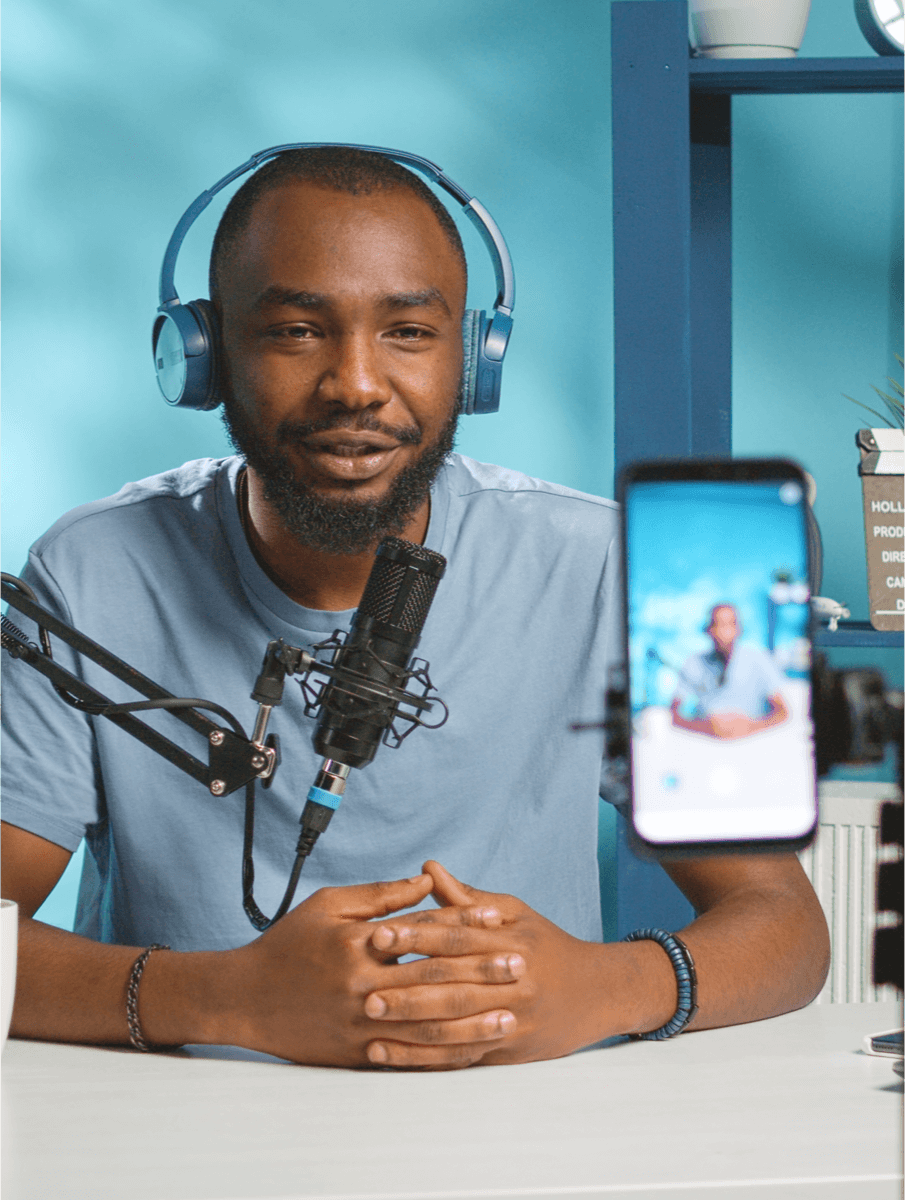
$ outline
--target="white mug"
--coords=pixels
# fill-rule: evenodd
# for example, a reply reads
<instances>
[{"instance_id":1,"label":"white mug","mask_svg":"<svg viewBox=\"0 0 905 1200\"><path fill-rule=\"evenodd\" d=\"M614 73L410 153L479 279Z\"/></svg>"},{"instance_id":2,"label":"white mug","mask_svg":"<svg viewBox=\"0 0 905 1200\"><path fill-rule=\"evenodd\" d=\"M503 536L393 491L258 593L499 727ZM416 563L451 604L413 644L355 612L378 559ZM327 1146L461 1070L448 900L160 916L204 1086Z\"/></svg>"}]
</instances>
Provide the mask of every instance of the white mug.
<instances>
[{"instance_id":1,"label":"white mug","mask_svg":"<svg viewBox=\"0 0 905 1200\"><path fill-rule=\"evenodd\" d=\"M0 904L0 1019L2 1019L2 1045L5 1045L11 1021L15 991L17 947L18 915L18 905L11 900L1 899Z\"/></svg>"}]
</instances>

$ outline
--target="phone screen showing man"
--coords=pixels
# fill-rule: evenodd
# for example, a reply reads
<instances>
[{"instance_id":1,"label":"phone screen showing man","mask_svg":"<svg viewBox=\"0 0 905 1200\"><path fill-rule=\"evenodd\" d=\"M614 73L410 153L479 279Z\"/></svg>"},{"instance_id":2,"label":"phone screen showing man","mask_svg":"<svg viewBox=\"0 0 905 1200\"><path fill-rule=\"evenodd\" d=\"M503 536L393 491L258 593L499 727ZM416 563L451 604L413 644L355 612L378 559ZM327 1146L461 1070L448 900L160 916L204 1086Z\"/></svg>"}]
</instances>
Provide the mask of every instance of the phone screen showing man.
<instances>
[{"instance_id":1,"label":"phone screen showing man","mask_svg":"<svg viewBox=\"0 0 905 1200\"><path fill-rule=\"evenodd\" d=\"M786 478L636 480L625 491L629 684L632 719L632 785L634 829L643 841L658 846L716 843L805 842L816 822L816 785L810 705L810 657L807 541L803 483L786 472Z\"/></svg>"}]
</instances>

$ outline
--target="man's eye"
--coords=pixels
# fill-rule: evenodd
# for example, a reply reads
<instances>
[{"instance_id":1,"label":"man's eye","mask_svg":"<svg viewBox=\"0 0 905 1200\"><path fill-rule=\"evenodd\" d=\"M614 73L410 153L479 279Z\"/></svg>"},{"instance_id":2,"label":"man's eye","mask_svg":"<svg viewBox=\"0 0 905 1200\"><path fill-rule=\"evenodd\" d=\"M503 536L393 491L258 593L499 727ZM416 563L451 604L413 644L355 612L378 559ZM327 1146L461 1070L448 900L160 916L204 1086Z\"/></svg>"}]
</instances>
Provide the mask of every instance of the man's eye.
<instances>
[{"instance_id":1,"label":"man's eye","mask_svg":"<svg viewBox=\"0 0 905 1200\"><path fill-rule=\"evenodd\" d=\"M306 325L277 326L268 331L268 336L278 340L308 340L317 337L317 332L311 327Z\"/></svg>"},{"instance_id":2,"label":"man's eye","mask_svg":"<svg viewBox=\"0 0 905 1200\"><path fill-rule=\"evenodd\" d=\"M421 327L415 326L401 326L392 330L392 336L400 340L407 341L416 341L426 339L430 336L428 331Z\"/></svg>"}]
</instances>

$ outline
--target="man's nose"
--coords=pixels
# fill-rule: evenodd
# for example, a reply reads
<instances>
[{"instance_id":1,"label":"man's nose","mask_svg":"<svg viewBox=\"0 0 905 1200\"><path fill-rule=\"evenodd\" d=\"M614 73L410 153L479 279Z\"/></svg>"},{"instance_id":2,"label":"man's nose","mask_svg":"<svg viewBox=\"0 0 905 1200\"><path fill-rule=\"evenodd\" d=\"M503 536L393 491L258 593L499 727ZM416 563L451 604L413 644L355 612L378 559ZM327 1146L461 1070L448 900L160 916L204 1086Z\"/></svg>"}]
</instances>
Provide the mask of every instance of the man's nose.
<instances>
[{"instance_id":1,"label":"man's nose","mask_svg":"<svg viewBox=\"0 0 905 1200\"><path fill-rule=\"evenodd\" d=\"M350 334L335 338L329 361L319 381L318 396L324 401L357 410L387 403L393 398L393 388L381 363L381 354L369 336Z\"/></svg>"}]
</instances>

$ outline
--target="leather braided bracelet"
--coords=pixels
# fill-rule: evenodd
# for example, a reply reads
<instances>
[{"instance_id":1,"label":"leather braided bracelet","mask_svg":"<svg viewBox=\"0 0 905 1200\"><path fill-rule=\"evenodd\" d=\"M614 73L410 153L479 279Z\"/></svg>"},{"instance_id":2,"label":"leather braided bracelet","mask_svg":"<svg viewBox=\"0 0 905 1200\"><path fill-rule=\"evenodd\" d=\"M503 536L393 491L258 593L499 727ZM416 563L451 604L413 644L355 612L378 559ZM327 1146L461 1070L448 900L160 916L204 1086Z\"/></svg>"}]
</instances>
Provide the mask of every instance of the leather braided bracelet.
<instances>
[{"instance_id":1,"label":"leather braided bracelet","mask_svg":"<svg viewBox=\"0 0 905 1200\"><path fill-rule=\"evenodd\" d=\"M676 974L678 997L676 1012L670 1020L656 1030L630 1035L633 1039L652 1040L663 1040L673 1037L684 1030L697 1012L697 978L693 959L686 945L675 935L662 930L648 928L637 930L627 935L622 941L654 940L665 950Z\"/></svg>"},{"instance_id":2,"label":"leather braided bracelet","mask_svg":"<svg viewBox=\"0 0 905 1200\"><path fill-rule=\"evenodd\" d=\"M147 961L152 952L158 950L170 950L170 946L159 944L152 944L137 958L130 972L127 990L126 1011L130 1042L137 1049L144 1052L151 1051L143 1036L138 1014L138 999L140 980Z\"/></svg>"}]
</instances>

